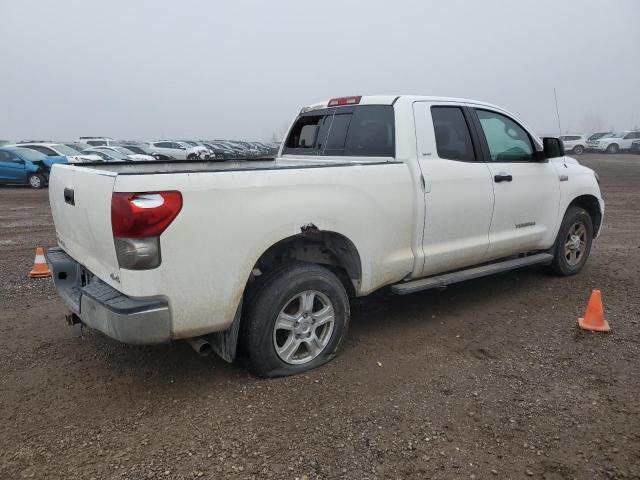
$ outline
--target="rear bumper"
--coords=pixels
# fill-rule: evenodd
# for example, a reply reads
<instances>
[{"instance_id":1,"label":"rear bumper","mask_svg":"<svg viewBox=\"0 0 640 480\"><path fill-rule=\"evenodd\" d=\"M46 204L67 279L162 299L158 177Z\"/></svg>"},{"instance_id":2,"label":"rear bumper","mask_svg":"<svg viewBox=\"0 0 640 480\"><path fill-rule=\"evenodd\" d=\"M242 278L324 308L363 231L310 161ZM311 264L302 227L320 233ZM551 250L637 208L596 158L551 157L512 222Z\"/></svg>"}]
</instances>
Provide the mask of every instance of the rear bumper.
<instances>
[{"instance_id":1,"label":"rear bumper","mask_svg":"<svg viewBox=\"0 0 640 480\"><path fill-rule=\"evenodd\" d=\"M82 321L86 325L122 342L132 344L155 344L168 342L171 337L171 316L167 302L162 299L133 299L119 292L93 275L60 248L52 248L47 250L45 255L51 270L55 286L60 296L65 303Z\"/></svg>"}]
</instances>

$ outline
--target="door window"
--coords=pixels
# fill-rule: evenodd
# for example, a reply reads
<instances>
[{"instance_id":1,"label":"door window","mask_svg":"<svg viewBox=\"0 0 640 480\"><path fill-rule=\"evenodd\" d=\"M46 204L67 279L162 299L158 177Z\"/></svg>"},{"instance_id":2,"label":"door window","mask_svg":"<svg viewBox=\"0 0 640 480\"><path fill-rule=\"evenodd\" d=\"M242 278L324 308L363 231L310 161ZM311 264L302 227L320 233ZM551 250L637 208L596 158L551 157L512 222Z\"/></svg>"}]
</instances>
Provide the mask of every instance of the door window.
<instances>
[{"instance_id":1,"label":"door window","mask_svg":"<svg viewBox=\"0 0 640 480\"><path fill-rule=\"evenodd\" d=\"M534 149L531 139L525 130L514 121L504 115L492 111L482 110L476 110L489 149L491 161L500 162L535 161Z\"/></svg>"},{"instance_id":2,"label":"door window","mask_svg":"<svg viewBox=\"0 0 640 480\"><path fill-rule=\"evenodd\" d=\"M476 158L468 126L461 108L457 107L431 107L431 113L433 122L438 158L445 159L463 161L475 161Z\"/></svg>"}]
</instances>

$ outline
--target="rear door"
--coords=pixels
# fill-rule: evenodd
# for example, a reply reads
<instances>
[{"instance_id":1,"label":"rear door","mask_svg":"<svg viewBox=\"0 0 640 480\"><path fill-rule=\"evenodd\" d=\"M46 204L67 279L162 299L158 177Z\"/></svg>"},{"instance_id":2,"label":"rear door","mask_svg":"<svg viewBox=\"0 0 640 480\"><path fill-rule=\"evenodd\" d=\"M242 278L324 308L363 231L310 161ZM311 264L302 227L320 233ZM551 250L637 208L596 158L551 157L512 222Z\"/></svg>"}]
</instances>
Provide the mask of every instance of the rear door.
<instances>
[{"instance_id":1,"label":"rear door","mask_svg":"<svg viewBox=\"0 0 640 480\"><path fill-rule=\"evenodd\" d=\"M116 256L111 224L111 199L117 173L70 165L53 165L49 185L49 196L52 214L55 225L58 244L73 258L102 280L117 288L119 287L119 268Z\"/></svg>"},{"instance_id":2,"label":"rear door","mask_svg":"<svg viewBox=\"0 0 640 480\"><path fill-rule=\"evenodd\" d=\"M549 247L553 240L553 236L558 218L560 195L559 175L553 163L547 160L541 161L536 154L537 146L532 137L524 127L505 113L482 107L470 109L481 141L484 157L490 171L495 197L495 202L489 235L490 244L488 254L491 259Z\"/></svg>"},{"instance_id":3,"label":"rear door","mask_svg":"<svg viewBox=\"0 0 640 480\"><path fill-rule=\"evenodd\" d=\"M482 161L479 146L471 128L469 114L463 106L449 103L415 102L414 107L418 161L424 180L425 221L423 239L423 248L425 256L423 275L438 273L479 263L484 260L489 244L489 232L494 200L493 186L488 166Z\"/></svg>"}]
</instances>

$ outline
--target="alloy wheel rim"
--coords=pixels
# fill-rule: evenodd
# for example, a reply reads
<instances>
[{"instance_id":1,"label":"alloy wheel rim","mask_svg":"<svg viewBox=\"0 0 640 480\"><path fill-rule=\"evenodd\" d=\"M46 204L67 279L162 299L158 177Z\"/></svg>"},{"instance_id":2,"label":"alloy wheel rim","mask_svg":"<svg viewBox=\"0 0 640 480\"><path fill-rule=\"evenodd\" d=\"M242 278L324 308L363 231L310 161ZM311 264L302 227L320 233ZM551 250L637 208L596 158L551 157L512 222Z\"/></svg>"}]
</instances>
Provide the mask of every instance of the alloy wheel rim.
<instances>
[{"instance_id":1,"label":"alloy wheel rim","mask_svg":"<svg viewBox=\"0 0 640 480\"><path fill-rule=\"evenodd\" d=\"M36 188L40 186L41 183L39 178L36 176L32 176L31 178L30 176L29 182L31 186Z\"/></svg>"},{"instance_id":2,"label":"alloy wheel rim","mask_svg":"<svg viewBox=\"0 0 640 480\"><path fill-rule=\"evenodd\" d=\"M570 228L565 239L565 245L564 254L567 262L571 267L579 264L583 257L586 249L587 237L587 231L585 225L581 222L575 222Z\"/></svg>"},{"instance_id":3,"label":"alloy wheel rim","mask_svg":"<svg viewBox=\"0 0 640 480\"><path fill-rule=\"evenodd\" d=\"M333 305L326 295L316 290L306 290L296 295L286 302L275 321L273 329L273 343L276 353L281 360L289 364L304 364L310 362L323 352L330 340L335 326L335 314Z\"/></svg>"}]
</instances>

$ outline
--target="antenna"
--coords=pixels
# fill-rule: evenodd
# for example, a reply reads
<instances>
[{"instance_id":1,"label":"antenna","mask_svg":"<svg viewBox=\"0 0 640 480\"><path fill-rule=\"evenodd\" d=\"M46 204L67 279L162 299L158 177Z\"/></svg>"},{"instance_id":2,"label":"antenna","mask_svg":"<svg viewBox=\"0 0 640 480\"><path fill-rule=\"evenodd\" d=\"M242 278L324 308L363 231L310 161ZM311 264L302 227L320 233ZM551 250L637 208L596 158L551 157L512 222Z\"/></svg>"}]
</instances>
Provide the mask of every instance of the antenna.
<instances>
[{"instance_id":1,"label":"antenna","mask_svg":"<svg viewBox=\"0 0 640 480\"><path fill-rule=\"evenodd\" d=\"M558 124L559 134L562 135L561 123L560 118L558 104L556 88L554 86L554 93L555 105L557 117Z\"/></svg>"}]
</instances>

